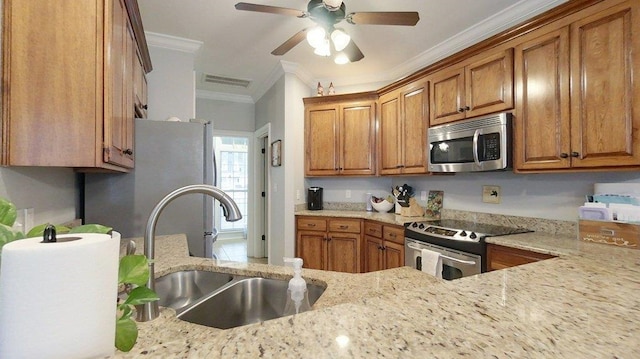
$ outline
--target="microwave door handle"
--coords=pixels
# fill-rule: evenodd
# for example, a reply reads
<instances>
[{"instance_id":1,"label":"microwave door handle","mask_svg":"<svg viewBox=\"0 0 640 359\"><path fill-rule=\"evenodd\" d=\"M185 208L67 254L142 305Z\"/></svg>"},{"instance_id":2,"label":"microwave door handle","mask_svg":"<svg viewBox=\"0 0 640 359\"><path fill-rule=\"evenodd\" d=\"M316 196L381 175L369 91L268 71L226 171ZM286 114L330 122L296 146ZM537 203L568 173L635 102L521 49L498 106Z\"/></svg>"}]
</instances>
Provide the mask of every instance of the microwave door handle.
<instances>
[{"instance_id":1,"label":"microwave door handle","mask_svg":"<svg viewBox=\"0 0 640 359\"><path fill-rule=\"evenodd\" d=\"M480 132L481 132L480 129L476 129L474 133L473 140L473 154L474 162L479 166L481 166L481 164L479 160L478 151L478 143Z\"/></svg>"},{"instance_id":2,"label":"microwave door handle","mask_svg":"<svg viewBox=\"0 0 640 359\"><path fill-rule=\"evenodd\" d=\"M446 259L454 261L460 263L470 265L474 265L477 263L474 261L470 261L462 260L448 256L444 255L445 254L440 254L441 257ZM408 247L412 249L421 251L421 248L417 246L415 246L411 244L407 244Z\"/></svg>"}]
</instances>

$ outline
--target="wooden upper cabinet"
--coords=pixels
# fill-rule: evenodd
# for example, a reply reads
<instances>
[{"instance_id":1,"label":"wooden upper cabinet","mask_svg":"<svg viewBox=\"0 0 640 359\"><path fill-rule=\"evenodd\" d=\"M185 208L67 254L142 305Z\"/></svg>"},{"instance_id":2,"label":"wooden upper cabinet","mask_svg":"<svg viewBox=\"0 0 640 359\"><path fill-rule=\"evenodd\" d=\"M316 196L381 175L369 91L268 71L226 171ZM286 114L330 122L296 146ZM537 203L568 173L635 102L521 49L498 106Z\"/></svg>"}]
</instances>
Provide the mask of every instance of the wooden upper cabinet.
<instances>
[{"instance_id":1,"label":"wooden upper cabinet","mask_svg":"<svg viewBox=\"0 0 640 359\"><path fill-rule=\"evenodd\" d=\"M517 171L533 171L634 166L640 165L640 143L638 139L640 126L640 109L632 104L640 90L638 81L633 82L633 73L640 71L638 53L640 37L631 35L640 33L640 21L632 18L639 16L637 2L625 1L609 7L604 3L575 15L571 22L554 30L543 28L530 35L528 40L515 47L515 65L517 96L514 149L514 164Z\"/></svg>"},{"instance_id":2,"label":"wooden upper cabinet","mask_svg":"<svg viewBox=\"0 0 640 359\"><path fill-rule=\"evenodd\" d=\"M375 99L369 93L362 101L352 97L342 102L334 96L328 103L321 102L315 103L315 98L305 99L305 175L310 176L345 175L371 175L375 174L374 150L375 146L375 118L376 110ZM306 102L313 101L312 105Z\"/></svg>"},{"instance_id":3,"label":"wooden upper cabinet","mask_svg":"<svg viewBox=\"0 0 640 359\"><path fill-rule=\"evenodd\" d=\"M513 96L513 48L504 50L490 51L473 57L460 63L436 72L429 77L431 97L430 104L430 126L457 121L466 118L512 109L514 105Z\"/></svg>"},{"instance_id":4,"label":"wooden upper cabinet","mask_svg":"<svg viewBox=\"0 0 640 359\"><path fill-rule=\"evenodd\" d=\"M514 121L514 164L517 169L564 168L570 166L570 157L561 155L570 153L569 46L569 28L565 27L518 45L515 49L516 99L516 111L517 121Z\"/></svg>"},{"instance_id":5,"label":"wooden upper cabinet","mask_svg":"<svg viewBox=\"0 0 640 359\"><path fill-rule=\"evenodd\" d=\"M628 1L577 21L571 25L571 64L572 68L571 101L571 161L573 167L594 167L640 165L640 106L637 99L640 95L640 82L637 77L640 72L640 7L638 1Z\"/></svg>"},{"instance_id":6,"label":"wooden upper cabinet","mask_svg":"<svg viewBox=\"0 0 640 359\"><path fill-rule=\"evenodd\" d=\"M426 141L428 122L428 83L424 79L403 88L381 96L379 101L380 105L378 162L379 174L410 174L427 173Z\"/></svg>"},{"instance_id":7,"label":"wooden upper cabinet","mask_svg":"<svg viewBox=\"0 0 640 359\"><path fill-rule=\"evenodd\" d=\"M143 33L136 2L129 0L105 0L84 1L80 7L76 0L60 0L52 2L41 2L21 0L5 1L3 9L3 80L2 149L1 164L8 166L34 166L71 167L81 170L127 171L133 167L133 156L126 150L133 149L133 70L131 61L140 43L134 34ZM146 44L144 48L145 69L151 70ZM138 19L135 32L131 25L131 18ZM136 12L130 11L134 3Z\"/></svg>"}]
</instances>

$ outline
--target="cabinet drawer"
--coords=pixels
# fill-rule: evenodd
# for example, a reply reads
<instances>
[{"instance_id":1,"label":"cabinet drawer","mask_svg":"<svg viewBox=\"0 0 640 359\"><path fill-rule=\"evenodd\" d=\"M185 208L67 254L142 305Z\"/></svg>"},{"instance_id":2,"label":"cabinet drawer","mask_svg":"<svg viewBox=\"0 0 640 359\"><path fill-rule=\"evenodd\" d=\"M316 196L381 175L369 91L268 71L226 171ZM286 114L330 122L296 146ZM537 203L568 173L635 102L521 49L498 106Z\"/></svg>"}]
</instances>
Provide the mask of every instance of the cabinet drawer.
<instances>
[{"instance_id":1,"label":"cabinet drawer","mask_svg":"<svg viewBox=\"0 0 640 359\"><path fill-rule=\"evenodd\" d=\"M383 239L387 241L391 241L400 244L404 244L404 227L388 226L384 226L383 231Z\"/></svg>"},{"instance_id":2,"label":"cabinet drawer","mask_svg":"<svg viewBox=\"0 0 640 359\"><path fill-rule=\"evenodd\" d=\"M343 219L333 219L329 221L329 232L340 232L357 233L361 233L361 220Z\"/></svg>"},{"instance_id":3,"label":"cabinet drawer","mask_svg":"<svg viewBox=\"0 0 640 359\"><path fill-rule=\"evenodd\" d=\"M300 230L325 231L327 227L325 219L315 218L297 218L297 229Z\"/></svg>"},{"instance_id":4,"label":"cabinet drawer","mask_svg":"<svg viewBox=\"0 0 640 359\"><path fill-rule=\"evenodd\" d=\"M382 238L382 225L378 223L374 223L367 221L366 221L364 225L364 233L367 235L378 238Z\"/></svg>"}]
</instances>

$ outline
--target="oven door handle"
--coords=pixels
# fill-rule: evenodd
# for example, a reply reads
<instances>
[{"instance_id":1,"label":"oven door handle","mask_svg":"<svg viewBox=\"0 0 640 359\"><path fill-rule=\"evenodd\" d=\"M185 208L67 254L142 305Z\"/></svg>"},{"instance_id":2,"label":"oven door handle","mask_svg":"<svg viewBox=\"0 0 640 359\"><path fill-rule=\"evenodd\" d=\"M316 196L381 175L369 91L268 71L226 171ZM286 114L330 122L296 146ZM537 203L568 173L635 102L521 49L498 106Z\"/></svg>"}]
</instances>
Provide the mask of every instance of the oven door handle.
<instances>
[{"instance_id":1,"label":"oven door handle","mask_svg":"<svg viewBox=\"0 0 640 359\"><path fill-rule=\"evenodd\" d=\"M478 147L479 136L481 131L480 129L476 129L474 133L472 147L473 145L473 155L474 161L479 167L481 164L479 160Z\"/></svg>"},{"instance_id":2,"label":"oven door handle","mask_svg":"<svg viewBox=\"0 0 640 359\"><path fill-rule=\"evenodd\" d=\"M476 265L476 263L477 262L473 261L462 260L455 258L439 253L440 255L440 257L450 260L460 263L468 265ZM412 249L421 251L423 249L422 248L415 246L411 244L407 244L408 247Z\"/></svg>"}]
</instances>

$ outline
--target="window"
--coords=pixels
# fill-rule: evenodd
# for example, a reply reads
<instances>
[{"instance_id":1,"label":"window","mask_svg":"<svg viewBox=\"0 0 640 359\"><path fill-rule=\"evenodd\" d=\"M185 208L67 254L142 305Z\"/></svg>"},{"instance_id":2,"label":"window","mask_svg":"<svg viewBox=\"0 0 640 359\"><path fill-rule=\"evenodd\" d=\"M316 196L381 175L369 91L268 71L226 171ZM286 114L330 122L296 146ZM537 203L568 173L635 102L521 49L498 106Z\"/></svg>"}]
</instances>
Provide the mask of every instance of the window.
<instances>
[{"instance_id":1,"label":"window","mask_svg":"<svg viewBox=\"0 0 640 359\"><path fill-rule=\"evenodd\" d=\"M243 216L241 220L234 222L225 221L222 211L219 206L215 206L215 222L220 234L220 239L231 238L241 238L246 239L247 232L248 208L248 188L249 182L248 171L249 163L248 159L249 151L249 139L245 137L226 136L220 137L215 136L214 139L214 145L217 161L217 186L231 196L237 204Z\"/></svg>"}]
</instances>

